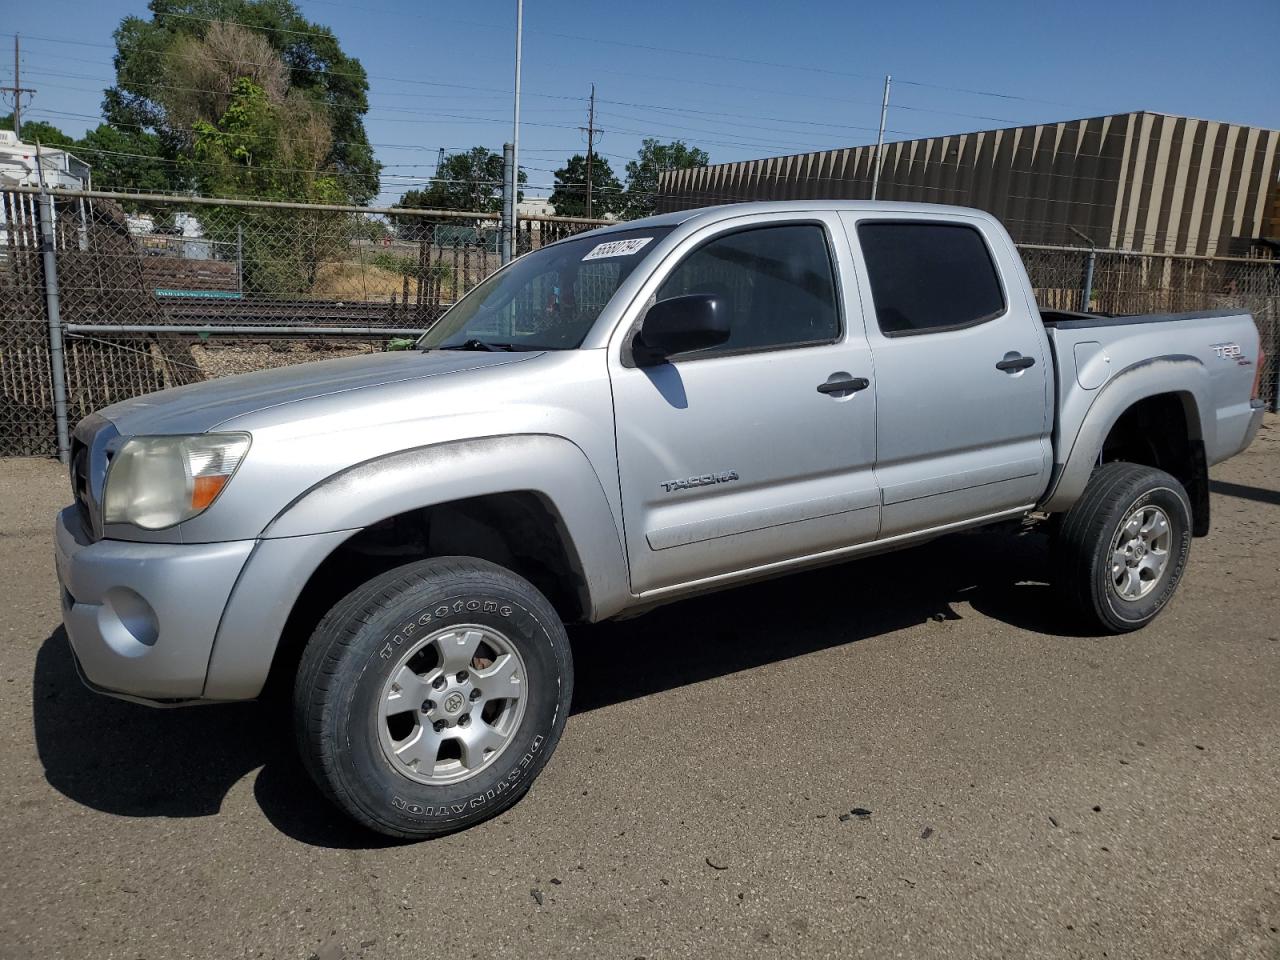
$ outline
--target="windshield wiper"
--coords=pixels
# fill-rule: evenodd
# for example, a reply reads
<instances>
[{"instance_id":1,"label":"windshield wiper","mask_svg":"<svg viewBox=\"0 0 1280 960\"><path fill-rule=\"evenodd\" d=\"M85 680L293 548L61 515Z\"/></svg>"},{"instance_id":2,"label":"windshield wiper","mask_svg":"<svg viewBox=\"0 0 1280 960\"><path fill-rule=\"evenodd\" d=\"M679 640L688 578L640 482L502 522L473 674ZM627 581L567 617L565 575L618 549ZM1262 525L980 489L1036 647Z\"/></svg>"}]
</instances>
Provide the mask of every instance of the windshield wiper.
<instances>
[{"instance_id":1,"label":"windshield wiper","mask_svg":"<svg viewBox=\"0 0 1280 960\"><path fill-rule=\"evenodd\" d=\"M518 348L510 343L492 343L473 338L459 344L445 345L436 348L442 350L461 350L494 352L499 351L515 352Z\"/></svg>"}]
</instances>

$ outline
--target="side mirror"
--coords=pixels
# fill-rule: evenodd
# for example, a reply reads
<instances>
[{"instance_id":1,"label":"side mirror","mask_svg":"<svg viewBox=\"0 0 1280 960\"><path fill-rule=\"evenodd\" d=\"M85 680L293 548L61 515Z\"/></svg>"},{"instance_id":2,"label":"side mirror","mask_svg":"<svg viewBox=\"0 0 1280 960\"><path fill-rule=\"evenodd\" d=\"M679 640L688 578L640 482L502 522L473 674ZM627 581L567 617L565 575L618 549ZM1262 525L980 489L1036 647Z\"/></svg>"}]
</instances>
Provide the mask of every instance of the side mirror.
<instances>
[{"instance_id":1,"label":"side mirror","mask_svg":"<svg viewBox=\"0 0 1280 960\"><path fill-rule=\"evenodd\" d=\"M647 312L635 339L634 348L635 359L639 365L659 363L671 356L723 344L731 334L727 306L721 298L711 294L691 294L658 301Z\"/></svg>"}]
</instances>

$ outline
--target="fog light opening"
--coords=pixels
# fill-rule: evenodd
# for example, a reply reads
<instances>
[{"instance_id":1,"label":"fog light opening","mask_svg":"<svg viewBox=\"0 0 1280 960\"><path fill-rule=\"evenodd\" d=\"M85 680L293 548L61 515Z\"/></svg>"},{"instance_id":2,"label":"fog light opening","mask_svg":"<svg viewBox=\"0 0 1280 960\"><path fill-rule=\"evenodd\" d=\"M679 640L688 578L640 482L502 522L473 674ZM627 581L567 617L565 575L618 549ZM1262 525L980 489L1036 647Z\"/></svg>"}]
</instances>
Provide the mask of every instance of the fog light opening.
<instances>
[{"instance_id":1,"label":"fog light opening","mask_svg":"<svg viewBox=\"0 0 1280 960\"><path fill-rule=\"evenodd\" d=\"M121 652L125 652L130 642L148 647L154 646L158 639L158 620L155 612L145 599L133 590L117 586L106 593L100 613L100 624L104 634Z\"/></svg>"}]
</instances>

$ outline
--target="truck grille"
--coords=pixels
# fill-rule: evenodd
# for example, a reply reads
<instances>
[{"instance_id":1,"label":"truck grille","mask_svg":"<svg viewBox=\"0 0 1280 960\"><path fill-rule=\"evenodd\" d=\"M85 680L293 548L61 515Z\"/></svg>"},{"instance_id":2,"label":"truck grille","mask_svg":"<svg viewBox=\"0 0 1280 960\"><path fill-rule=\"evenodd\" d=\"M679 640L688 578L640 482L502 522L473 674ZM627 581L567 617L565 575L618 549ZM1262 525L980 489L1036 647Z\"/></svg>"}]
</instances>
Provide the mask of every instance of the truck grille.
<instances>
[{"instance_id":1,"label":"truck grille","mask_svg":"<svg viewBox=\"0 0 1280 960\"><path fill-rule=\"evenodd\" d=\"M71 444L70 479L75 504L82 523L86 532L93 532L91 507L92 496L90 487L89 464L89 447L78 438L73 438Z\"/></svg>"},{"instance_id":2,"label":"truck grille","mask_svg":"<svg viewBox=\"0 0 1280 960\"><path fill-rule=\"evenodd\" d=\"M86 534L95 541L102 536L102 524L101 511L105 480L111 454L109 446L119 435L114 425L96 414L82 420L74 430L71 442L70 479L75 505Z\"/></svg>"}]
</instances>

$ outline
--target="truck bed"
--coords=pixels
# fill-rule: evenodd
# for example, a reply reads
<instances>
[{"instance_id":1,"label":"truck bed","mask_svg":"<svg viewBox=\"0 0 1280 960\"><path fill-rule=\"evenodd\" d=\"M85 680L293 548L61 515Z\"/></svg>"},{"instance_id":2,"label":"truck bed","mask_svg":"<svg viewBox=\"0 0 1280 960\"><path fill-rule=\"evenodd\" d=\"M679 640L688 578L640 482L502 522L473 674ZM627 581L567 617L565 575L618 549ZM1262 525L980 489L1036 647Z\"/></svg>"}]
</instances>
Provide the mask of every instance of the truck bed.
<instances>
[{"instance_id":1,"label":"truck bed","mask_svg":"<svg viewBox=\"0 0 1280 960\"><path fill-rule=\"evenodd\" d=\"M1250 440L1249 427L1254 417L1250 393L1255 378L1259 335L1250 313L1238 309L1121 316L1053 311L1042 312L1057 368L1058 412L1055 446L1065 456L1063 445L1076 436L1080 426L1100 395L1107 394L1111 382L1133 367L1155 364L1176 365L1182 369L1172 381L1175 391L1186 398L1189 418L1200 421L1197 430L1204 443L1210 465L1236 454Z\"/></svg>"}]
</instances>

